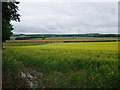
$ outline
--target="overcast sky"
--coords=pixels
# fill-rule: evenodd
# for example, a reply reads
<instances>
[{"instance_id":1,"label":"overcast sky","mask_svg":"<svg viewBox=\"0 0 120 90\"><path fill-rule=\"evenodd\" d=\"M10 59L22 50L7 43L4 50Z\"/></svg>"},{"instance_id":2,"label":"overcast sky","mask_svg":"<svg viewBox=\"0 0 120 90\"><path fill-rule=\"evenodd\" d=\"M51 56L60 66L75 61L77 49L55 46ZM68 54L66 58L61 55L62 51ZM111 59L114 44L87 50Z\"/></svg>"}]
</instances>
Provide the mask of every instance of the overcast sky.
<instances>
[{"instance_id":1,"label":"overcast sky","mask_svg":"<svg viewBox=\"0 0 120 90\"><path fill-rule=\"evenodd\" d=\"M118 3L116 2L21 2L19 5L19 12L21 15L21 22L12 22L13 26L14 24L14 28L13 32L17 34L22 34L20 33L29 34L33 33L40 34L70 34L89 33L118 33Z\"/></svg>"}]
</instances>

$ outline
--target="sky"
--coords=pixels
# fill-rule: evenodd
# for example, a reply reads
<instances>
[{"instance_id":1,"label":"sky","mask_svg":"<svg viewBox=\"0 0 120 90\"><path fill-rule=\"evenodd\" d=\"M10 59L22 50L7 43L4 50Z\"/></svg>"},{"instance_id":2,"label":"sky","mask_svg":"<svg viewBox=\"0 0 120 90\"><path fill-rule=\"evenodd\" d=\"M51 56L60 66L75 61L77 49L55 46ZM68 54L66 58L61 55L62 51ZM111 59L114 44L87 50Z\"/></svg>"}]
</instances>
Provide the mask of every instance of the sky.
<instances>
[{"instance_id":1,"label":"sky","mask_svg":"<svg viewBox=\"0 0 120 90\"><path fill-rule=\"evenodd\" d=\"M75 34L94 33L118 33L118 3L116 2L77 2L79 1L73 2L64 2L64 0L61 2L49 2L45 0L47 2L21 2L19 5L19 12L21 15L21 22L11 22L14 26L14 28L13 33L18 34Z\"/></svg>"}]
</instances>

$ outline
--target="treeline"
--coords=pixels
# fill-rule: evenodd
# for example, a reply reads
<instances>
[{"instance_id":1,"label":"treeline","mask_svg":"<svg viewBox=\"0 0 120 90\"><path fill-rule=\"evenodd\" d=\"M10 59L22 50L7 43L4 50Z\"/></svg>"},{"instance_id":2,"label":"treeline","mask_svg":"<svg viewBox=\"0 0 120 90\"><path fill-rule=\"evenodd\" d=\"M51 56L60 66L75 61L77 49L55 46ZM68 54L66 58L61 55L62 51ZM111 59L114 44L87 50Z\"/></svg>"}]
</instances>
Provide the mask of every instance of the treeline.
<instances>
[{"instance_id":1,"label":"treeline","mask_svg":"<svg viewBox=\"0 0 120 90\"><path fill-rule=\"evenodd\" d=\"M28 36L24 37L16 37L15 40L27 40L37 38L45 39L46 37L33 36Z\"/></svg>"},{"instance_id":2,"label":"treeline","mask_svg":"<svg viewBox=\"0 0 120 90\"><path fill-rule=\"evenodd\" d=\"M116 34L74 34L70 35L54 35L57 37L119 37L120 35Z\"/></svg>"},{"instance_id":3,"label":"treeline","mask_svg":"<svg viewBox=\"0 0 120 90\"><path fill-rule=\"evenodd\" d=\"M26 40L35 38L39 38L44 39L50 37L120 37L120 34L102 34L97 33L93 34L30 34L32 35L21 34L13 35L17 37L16 38L15 40Z\"/></svg>"},{"instance_id":4,"label":"treeline","mask_svg":"<svg viewBox=\"0 0 120 90\"><path fill-rule=\"evenodd\" d=\"M79 34L78 37L119 37L120 35L118 34Z\"/></svg>"}]
</instances>

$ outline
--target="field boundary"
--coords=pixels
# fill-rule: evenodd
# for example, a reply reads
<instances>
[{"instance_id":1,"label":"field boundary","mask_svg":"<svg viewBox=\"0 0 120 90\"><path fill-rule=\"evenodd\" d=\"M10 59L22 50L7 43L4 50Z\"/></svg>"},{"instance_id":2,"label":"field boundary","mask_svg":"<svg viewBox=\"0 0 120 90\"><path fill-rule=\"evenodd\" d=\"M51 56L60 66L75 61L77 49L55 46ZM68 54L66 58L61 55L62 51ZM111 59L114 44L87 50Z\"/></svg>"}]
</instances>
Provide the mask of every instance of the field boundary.
<instances>
[{"instance_id":1,"label":"field boundary","mask_svg":"<svg viewBox=\"0 0 120 90\"><path fill-rule=\"evenodd\" d=\"M115 42L119 41L120 41L120 40L101 40L99 41L62 41L65 42L114 42L117 41Z\"/></svg>"}]
</instances>

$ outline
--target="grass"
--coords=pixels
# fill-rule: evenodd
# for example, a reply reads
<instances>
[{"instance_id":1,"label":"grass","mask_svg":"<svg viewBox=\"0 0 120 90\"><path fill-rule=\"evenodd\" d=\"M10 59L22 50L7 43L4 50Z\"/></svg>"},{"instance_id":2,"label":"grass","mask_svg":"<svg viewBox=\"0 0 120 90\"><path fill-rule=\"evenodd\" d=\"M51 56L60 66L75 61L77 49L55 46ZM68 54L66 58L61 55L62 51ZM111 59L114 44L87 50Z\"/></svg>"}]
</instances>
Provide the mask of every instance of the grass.
<instances>
[{"instance_id":1,"label":"grass","mask_svg":"<svg viewBox=\"0 0 120 90\"><path fill-rule=\"evenodd\" d=\"M49 40L55 40L68 39L82 39L93 38L95 37L48 37L44 39ZM29 39L32 40L42 40L42 38L32 38L34 39ZM11 40L16 40L14 39L18 37L12 36L11 36ZM17 36L20 37L28 37L26 36Z\"/></svg>"},{"instance_id":2,"label":"grass","mask_svg":"<svg viewBox=\"0 0 120 90\"><path fill-rule=\"evenodd\" d=\"M7 46L8 42L4 44L5 49L3 51L3 67L5 71L4 74L3 87L8 87L6 88L13 87L18 87L16 88L24 87L28 87L25 81L19 80L19 78L15 76L17 76L18 71L23 71L28 72L34 74L32 75L37 77L37 78L34 82L34 87L39 88L43 86L46 88L97 88L115 88L119 87L118 78L119 78L118 67L118 42L87 42L85 43L53 43L41 45L36 45L30 46L30 42L28 46L19 46L15 43L13 44L17 46Z\"/></svg>"},{"instance_id":3,"label":"grass","mask_svg":"<svg viewBox=\"0 0 120 90\"><path fill-rule=\"evenodd\" d=\"M88 38L88 37L48 37L45 39L49 40L56 39L54 40L65 39L75 39L84 38ZM18 37L29 37L27 36L11 36L10 39L13 40L14 40ZM42 38L32 38L34 39L29 39L32 40L42 40ZM93 38L94 37L90 37L89 38Z\"/></svg>"},{"instance_id":4,"label":"grass","mask_svg":"<svg viewBox=\"0 0 120 90\"><path fill-rule=\"evenodd\" d=\"M43 45L48 43L50 42L6 42L8 43L3 43L4 46L28 46L39 45Z\"/></svg>"},{"instance_id":5,"label":"grass","mask_svg":"<svg viewBox=\"0 0 120 90\"><path fill-rule=\"evenodd\" d=\"M90 40L94 39L92 40L97 39L100 40L98 39L104 40L108 39L107 40L109 39L110 40L116 39L115 40L119 38L115 37L48 37L44 39L47 40L83 40L87 39L85 40L92 39ZM15 40L15 38L20 37L29 37L27 36L11 36L11 40ZM30 40L44 40L41 38L33 38L31 39L27 39Z\"/></svg>"}]
</instances>

